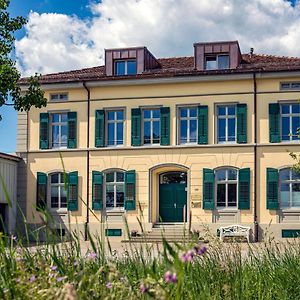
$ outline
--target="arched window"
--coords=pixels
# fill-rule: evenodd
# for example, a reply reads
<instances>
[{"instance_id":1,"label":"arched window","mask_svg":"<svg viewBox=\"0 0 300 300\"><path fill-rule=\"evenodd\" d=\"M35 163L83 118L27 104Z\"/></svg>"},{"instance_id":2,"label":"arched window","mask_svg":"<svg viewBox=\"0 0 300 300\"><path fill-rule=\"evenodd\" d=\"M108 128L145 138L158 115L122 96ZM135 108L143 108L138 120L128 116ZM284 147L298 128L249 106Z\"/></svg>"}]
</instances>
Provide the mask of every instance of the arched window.
<instances>
[{"instance_id":1,"label":"arched window","mask_svg":"<svg viewBox=\"0 0 300 300\"><path fill-rule=\"evenodd\" d=\"M237 208L238 183L238 171L235 169L227 168L224 168L216 170L215 175L216 173L215 179L216 177L216 196L217 202L216 204L217 208Z\"/></svg>"},{"instance_id":2,"label":"arched window","mask_svg":"<svg viewBox=\"0 0 300 300\"><path fill-rule=\"evenodd\" d=\"M300 206L300 175L291 169L288 168L280 170L279 174L280 182L280 204L281 208L299 208Z\"/></svg>"},{"instance_id":3,"label":"arched window","mask_svg":"<svg viewBox=\"0 0 300 300\"><path fill-rule=\"evenodd\" d=\"M50 190L49 188L50 193L50 197L49 202L51 210L52 209L62 209L67 208L67 192L64 181L64 173L60 172L58 173L54 173L49 175L50 179L49 181L50 183Z\"/></svg>"},{"instance_id":4,"label":"arched window","mask_svg":"<svg viewBox=\"0 0 300 300\"><path fill-rule=\"evenodd\" d=\"M109 171L105 173L104 180L104 189L105 197L104 197L107 209L114 208L124 208L125 189L124 178L124 172L122 171Z\"/></svg>"}]
</instances>

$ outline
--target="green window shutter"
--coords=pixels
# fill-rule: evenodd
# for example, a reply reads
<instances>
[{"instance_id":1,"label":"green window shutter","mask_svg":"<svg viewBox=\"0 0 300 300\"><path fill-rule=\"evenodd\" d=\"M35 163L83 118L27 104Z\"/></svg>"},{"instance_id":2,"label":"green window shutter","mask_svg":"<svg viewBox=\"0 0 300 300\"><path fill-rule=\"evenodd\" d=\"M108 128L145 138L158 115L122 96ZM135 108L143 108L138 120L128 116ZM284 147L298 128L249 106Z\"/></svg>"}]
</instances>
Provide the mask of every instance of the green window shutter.
<instances>
[{"instance_id":1,"label":"green window shutter","mask_svg":"<svg viewBox=\"0 0 300 300\"><path fill-rule=\"evenodd\" d=\"M71 211L77 211L78 209L78 172L76 171L74 172L70 172L68 175L68 210Z\"/></svg>"},{"instance_id":2,"label":"green window shutter","mask_svg":"<svg viewBox=\"0 0 300 300\"><path fill-rule=\"evenodd\" d=\"M278 189L279 173L277 169L271 168L267 168L267 209L271 210L275 210L278 209Z\"/></svg>"},{"instance_id":3,"label":"green window shutter","mask_svg":"<svg viewBox=\"0 0 300 300\"><path fill-rule=\"evenodd\" d=\"M136 208L136 173L134 170L130 170L125 172L125 209L128 210L135 210Z\"/></svg>"},{"instance_id":4,"label":"green window shutter","mask_svg":"<svg viewBox=\"0 0 300 300\"><path fill-rule=\"evenodd\" d=\"M48 149L49 147L49 114L47 113L40 113L40 149Z\"/></svg>"},{"instance_id":5,"label":"green window shutter","mask_svg":"<svg viewBox=\"0 0 300 300\"><path fill-rule=\"evenodd\" d=\"M68 112L68 139L67 144L68 148L76 148L77 146L77 112Z\"/></svg>"},{"instance_id":6,"label":"green window shutter","mask_svg":"<svg viewBox=\"0 0 300 300\"><path fill-rule=\"evenodd\" d=\"M204 168L203 171L203 209L212 210L213 210L215 206L214 201L214 172L213 170Z\"/></svg>"},{"instance_id":7,"label":"green window shutter","mask_svg":"<svg viewBox=\"0 0 300 300\"><path fill-rule=\"evenodd\" d=\"M241 144L246 143L247 143L247 104L238 104L237 107L237 143Z\"/></svg>"},{"instance_id":8,"label":"green window shutter","mask_svg":"<svg viewBox=\"0 0 300 300\"><path fill-rule=\"evenodd\" d=\"M110 237L122 236L122 229L105 229L105 236L112 236Z\"/></svg>"},{"instance_id":9,"label":"green window shutter","mask_svg":"<svg viewBox=\"0 0 300 300\"><path fill-rule=\"evenodd\" d=\"M105 145L105 111L103 110L98 110L96 111L95 120L95 147L104 147Z\"/></svg>"},{"instance_id":10,"label":"green window shutter","mask_svg":"<svg viewBox=\"0 0 300 300\"><path fill-rule=\"evenodd\" d=\"M239 169L239 203L238 205L239 209L243 210L247 210L250 209L250 168Z\"/></svg>"},{"instance_id":11,"label":"green window shutter","mask_svg":"<svg viewBox=\"0 0 300 300\"><path fill-rule=\"evenodd\" d=\"M132 146L140 146L141 144L141 109L137 108L133 108L131 112L131 140Z\"/></svg>"},{"instance_id":12,"label":"green window shutter","mask_svg":"<svg viewBox=\"0 0 300 300\"><path fill-rule=\"evenodd\" d=\"M103 175L102 173L97 171L93 171L92 174L92 209L95 210L102 210L103 208Z\"/></svg>"},{"instance_id":13,"label":"green window shutter","mask_svg":"<svg viewBox=\"0 0 300 300\"><path fill-rule=\"evenodd\" d=\"M160 112L160 129L161 137L160 145L170 145L170 108L168 107L161 107Z\"/></svg>"},{"instance_id":14,"label":"green window shutter","mask_svg":"<svg viewBox=\"0 0 300 300\"><path fill-rule=\"evenodd\" d=\"M272 103L270 104L269 105L269 139L270 143L277 143L281 141L280 130L280 105L277 103Z\"/></svg>"},{"instance_id":15,"label":"green window shutter","mask_svg":"<svg viewBox=\"0 0 300 300\"><path fill-rule=\"evenodd\" d=\"M45 209L47 204L47 176L45 173L39 172L37 174L37 186L36 203L36 207L39 209Z\"/></svg>"},{"instance_id":16,"label":"green window shutter","mask_svg":"<svg viewBox=\"0 0 300 300\"><path fill-rule=\"evenodd\" d=\"M208 106L199 106L198 109L198 144L208 144Z\"/></svg>"}]
</instances>

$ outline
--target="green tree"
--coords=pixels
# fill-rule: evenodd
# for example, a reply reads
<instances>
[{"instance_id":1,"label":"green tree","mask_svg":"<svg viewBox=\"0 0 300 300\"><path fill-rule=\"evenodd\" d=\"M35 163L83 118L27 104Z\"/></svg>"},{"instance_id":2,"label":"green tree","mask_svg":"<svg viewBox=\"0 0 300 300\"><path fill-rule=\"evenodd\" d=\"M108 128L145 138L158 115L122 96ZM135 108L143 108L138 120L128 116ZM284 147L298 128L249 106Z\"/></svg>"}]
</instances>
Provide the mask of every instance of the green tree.
<instances>
[{"instance_id":1,"label":"green tree","mask_svg":"<svg viewBox=\"0 0 300 300\"><path fill-rule=\"evenodd\" d=\"M11 0L0 0L0 106L7 105L13 106L18 111L27 111L33 106L40 108L46 105L46 100L44 97L44 93L40 87L39 80L38 82L39 77L36 75L28 79L28 89L26 92L22 93L18 83L21 76L20 72L17 70L15 62L12 58L12 54L15 39L14 34L17 30L21 29L27 22L25 18L19 16L15 18L11 18L7 10Z\"/></svg>"}]
</instances>

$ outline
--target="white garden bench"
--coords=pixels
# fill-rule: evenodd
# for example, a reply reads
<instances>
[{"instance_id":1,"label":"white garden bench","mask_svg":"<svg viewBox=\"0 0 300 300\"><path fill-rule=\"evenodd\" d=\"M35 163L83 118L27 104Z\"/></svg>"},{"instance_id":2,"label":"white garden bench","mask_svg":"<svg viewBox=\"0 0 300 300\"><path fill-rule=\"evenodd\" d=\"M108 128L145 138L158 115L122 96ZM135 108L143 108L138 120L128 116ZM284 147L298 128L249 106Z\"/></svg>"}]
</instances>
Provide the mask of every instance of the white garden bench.
<instances>
[{"instance_id":1,"label":"white garden bench","mask_svg":"<svg viewBox=\"0 0 300 300\"><path fill-rule=\"evenodd\" d=\"M249 244L250 238L250 227L238 225L229 225L231 226L221 227L219 228L220 232L220 240L223 241L223 238L226 237L240 237L238 236L246 237Z\"/></svg>"}]
</instances>

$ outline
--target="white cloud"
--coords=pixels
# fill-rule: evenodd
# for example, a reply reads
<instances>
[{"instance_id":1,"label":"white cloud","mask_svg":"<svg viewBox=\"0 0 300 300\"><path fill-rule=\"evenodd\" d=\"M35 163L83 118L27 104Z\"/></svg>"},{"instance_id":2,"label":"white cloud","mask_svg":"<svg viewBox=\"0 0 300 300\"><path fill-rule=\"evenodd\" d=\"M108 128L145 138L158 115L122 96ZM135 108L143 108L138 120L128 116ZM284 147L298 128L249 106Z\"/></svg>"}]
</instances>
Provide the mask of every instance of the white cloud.
<instances>
[{"instance_id":1,"label":"white cloud","mask_svg":"<svg viewBox=\"0 0 300 300\"><path fill-rule=\"evenodd\" d=\"M104 48L145 45L158 57L193 55L193 42L206 41L229 40L239 40L243 52L248 52L250 47L254 47L256 53L260 53L295 56L300 56L300 3L293 8L287 0L255 0L249 1L239 0L104 0L100 3L93 2L90 7L94 17L82 20L75 16L70 16L59 14L39 14L31 11L26 29L26 36L16 42L16 53L18 57L18 65L23 74L46 73L73 69L98 65L103 63Z\"/></svg>"}]
</instances>

